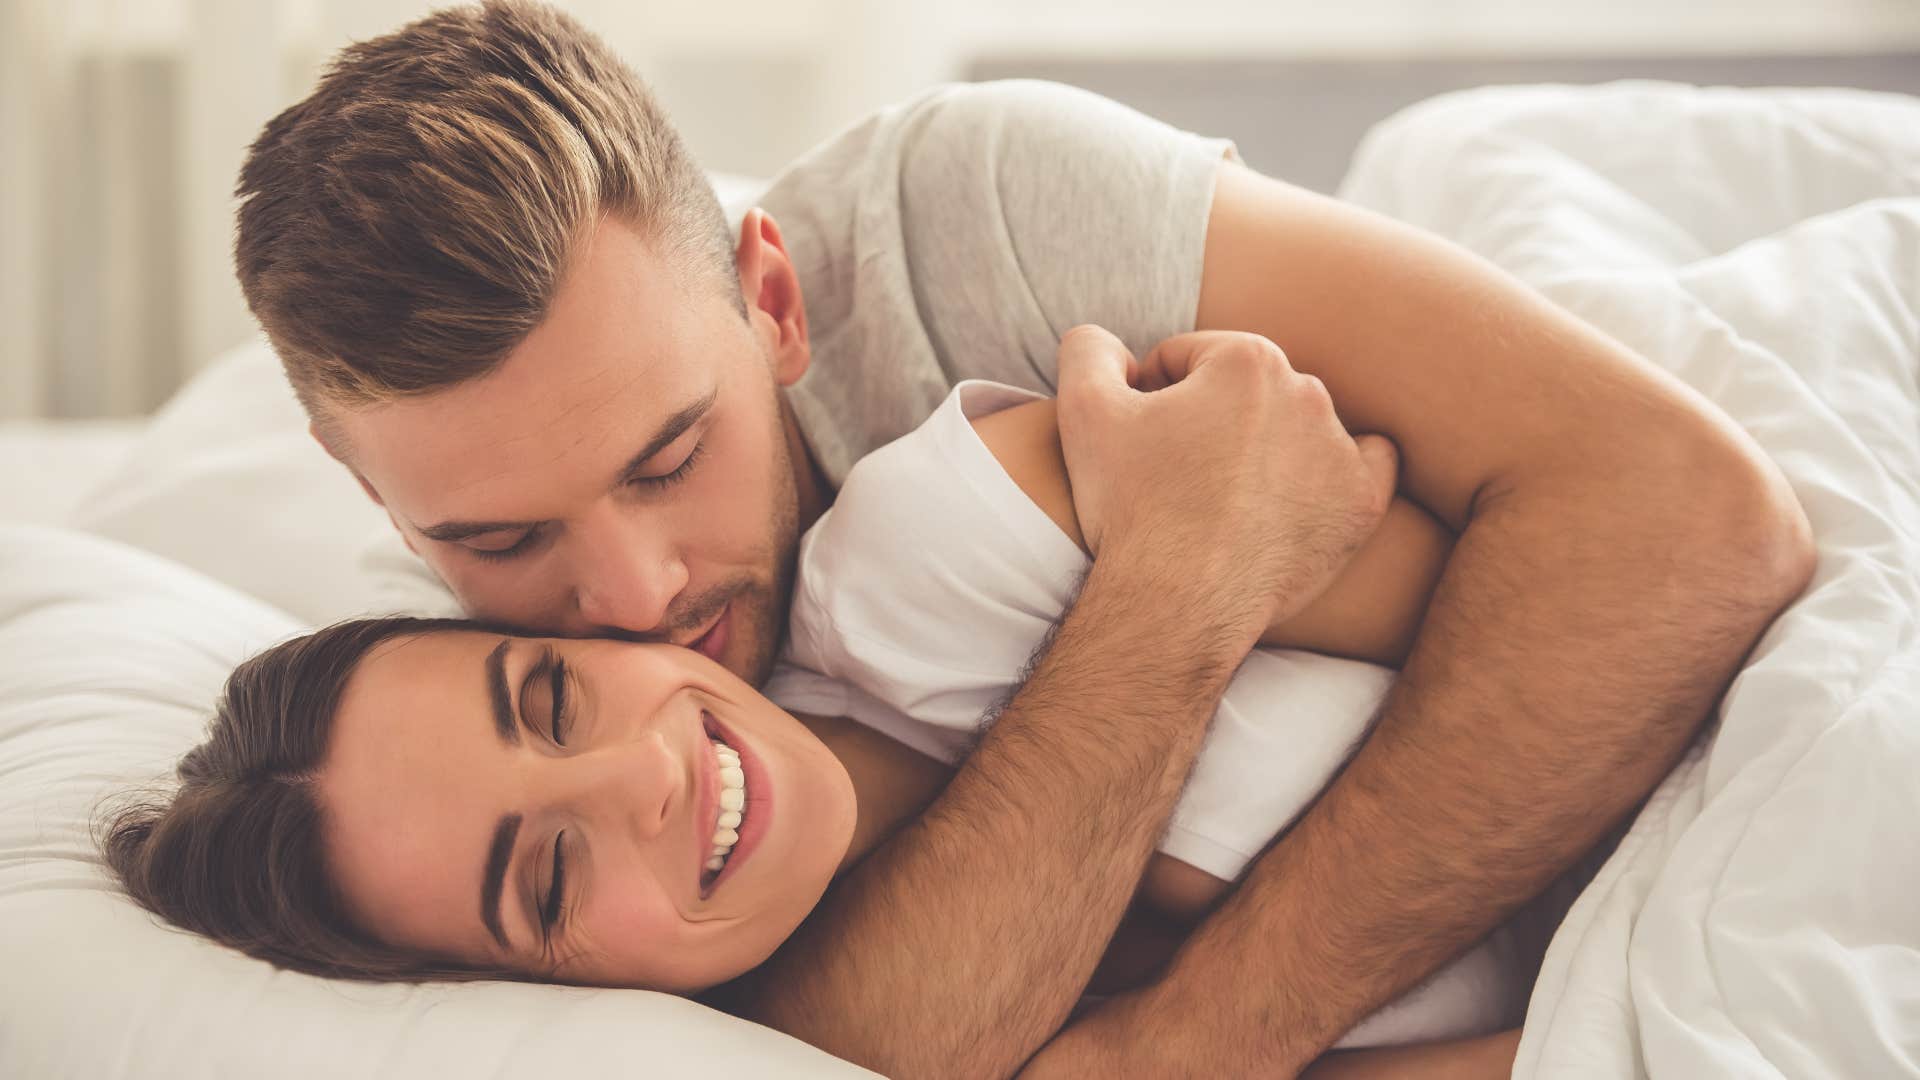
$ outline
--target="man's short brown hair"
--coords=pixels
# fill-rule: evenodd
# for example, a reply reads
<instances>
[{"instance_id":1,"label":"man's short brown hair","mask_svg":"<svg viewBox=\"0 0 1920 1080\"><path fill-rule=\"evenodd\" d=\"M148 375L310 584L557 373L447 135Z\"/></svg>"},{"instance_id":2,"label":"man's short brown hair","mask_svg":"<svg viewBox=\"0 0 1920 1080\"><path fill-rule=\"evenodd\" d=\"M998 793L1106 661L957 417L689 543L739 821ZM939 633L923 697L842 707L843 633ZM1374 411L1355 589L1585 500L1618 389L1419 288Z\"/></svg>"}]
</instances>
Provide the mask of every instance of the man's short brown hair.
<instances>
[{"instance_id":1,"label":"man's short brown hair","mask_svg":"<svg viewBox=\"0 0 1920 1080\"><path fill-rule=\"evenodd\" d=\"M520 0L492 0L433 13L390 34L343 48L311 94L270 121L250 149L240 175L236 266L242 288L310 415L325 424L324 404L365 404L460 383L494 369L544 318L577 241L603 216L617 217L640 231L692 282L703 278L724 288L744 317L728 226L711 187L643 82L603 41L560 11Z\"/></svg>"}]
</instances>

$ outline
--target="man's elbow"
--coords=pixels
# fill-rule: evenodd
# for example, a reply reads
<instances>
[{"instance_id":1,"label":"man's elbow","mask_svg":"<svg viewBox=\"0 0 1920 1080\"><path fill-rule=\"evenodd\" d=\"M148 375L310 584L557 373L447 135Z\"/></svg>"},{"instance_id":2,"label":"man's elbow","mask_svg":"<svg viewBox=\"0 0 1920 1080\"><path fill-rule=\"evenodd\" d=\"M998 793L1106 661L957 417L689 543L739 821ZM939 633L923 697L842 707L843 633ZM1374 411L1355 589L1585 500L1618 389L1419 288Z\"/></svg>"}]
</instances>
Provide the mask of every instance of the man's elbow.
<instances>
[{"instance_id":1,"label":"man's elbow","mask_svg":"<svg viewBox=\"0 0 1920 1080\"><path fill-rule=\"evenodd\" d=\"M1818 560L1810 522L1802 506L1782 478L1777 488L1755 498L1748 542L1756 587L1776 613L1800 596L1812 579Z\"/></svg>"},{"instance_id":2,"label":"man's elbow","mask_svg":"<svg viewBox=\"0 0 1920 1080\"><path fill-rule=\"evenodd\" d=\"M1694 478L1689 516L1695 557L1701 563L1700 587L1713 590L1761 625L1771 621L1806 589L1816 568L1817 552L1808 517L1779 468L1748 441L1712 447Z\"/></svg>"}]
</instances>

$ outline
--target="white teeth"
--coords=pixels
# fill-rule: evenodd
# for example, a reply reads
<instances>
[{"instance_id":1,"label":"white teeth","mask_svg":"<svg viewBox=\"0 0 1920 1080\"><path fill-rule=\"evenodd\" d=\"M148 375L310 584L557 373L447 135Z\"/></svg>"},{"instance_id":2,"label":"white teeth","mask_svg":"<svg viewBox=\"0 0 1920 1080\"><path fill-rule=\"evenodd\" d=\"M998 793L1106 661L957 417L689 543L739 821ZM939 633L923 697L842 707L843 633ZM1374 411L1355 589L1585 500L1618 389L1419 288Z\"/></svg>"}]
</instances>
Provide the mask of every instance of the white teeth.
<instances>
[{"instance_id":1,"label":"white teeth","mask_svg":"<svg viewBox=\"0 0 1920 1080\"><path fill-rule=\"evenodd\" d=\"M740 838L738 830L743 818L745 778L738 753L718 740L710 738L719 767L717 772L720 788L718 799L720 809L712 839L712 854L703 866L710 873L717 872L723 868L727 857Z\"/></svg>"}]
</instances>

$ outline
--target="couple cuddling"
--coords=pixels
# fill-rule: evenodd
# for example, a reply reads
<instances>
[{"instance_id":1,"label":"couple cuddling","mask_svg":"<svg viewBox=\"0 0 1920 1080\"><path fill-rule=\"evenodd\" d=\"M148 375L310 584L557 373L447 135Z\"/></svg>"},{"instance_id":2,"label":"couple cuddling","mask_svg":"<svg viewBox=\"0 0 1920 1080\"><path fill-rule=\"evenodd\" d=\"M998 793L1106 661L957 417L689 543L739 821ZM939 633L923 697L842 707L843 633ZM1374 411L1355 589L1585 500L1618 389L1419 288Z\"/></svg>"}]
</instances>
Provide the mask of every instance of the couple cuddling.
<instances>
[{"instance_id":1,"label":"couple cuddling","mask_svg":"<svg viewBox=\"0 0 1920 1080\"><path fill-rule=\"evenodd\" d=\"M1245 170L1227 143L1182 133L1084 93L1032 83L942 88L875 115L793 164L736 229L637 76L567 16L527 3L449 9L344 51L312 94L268 123L242 168L238 276L325 448L354 473L472 620L359 620L283 643L240 666L170 802L127 809L106 836L109 859L136 898L172 921L289 968L367 979L506 977L683 991L892 1076L1387 1075L1400 1068L1502 1076L1512 1061L1526 907L1627 817L1690 740L1751 644L1811 573L1807 522L1776 469L1726 416L1661 371L1453 245Z\"/></svg>"}]
</instances>

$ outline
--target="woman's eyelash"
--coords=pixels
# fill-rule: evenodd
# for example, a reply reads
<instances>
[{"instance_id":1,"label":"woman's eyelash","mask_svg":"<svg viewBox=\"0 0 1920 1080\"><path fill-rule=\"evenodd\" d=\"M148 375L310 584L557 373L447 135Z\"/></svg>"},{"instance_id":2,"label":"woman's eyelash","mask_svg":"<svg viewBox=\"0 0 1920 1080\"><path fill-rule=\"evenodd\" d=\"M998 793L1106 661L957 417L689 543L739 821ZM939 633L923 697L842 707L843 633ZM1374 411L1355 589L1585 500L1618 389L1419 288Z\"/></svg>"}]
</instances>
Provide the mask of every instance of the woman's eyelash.
<instances>
[{"instance_id":1,"label":"woman's eyelash","mask_svg":"<svg viewBox=\"0 0 1920 1080\"><path fill-rule=\"evenodd\" d=\"M549 730L547 735L556 746L565 747L567 734L573 725L568 709L573 686L571 671L564 658L550 645L543 645L536 661L528 669L520 680L517 710L521 722L530 733L536 733L539 716L538 703L533 692L544 683L549 695L547 703Z\"/></svg>"},{"instance_id":2,"label":"woman's eyelash","mask_svg":"<svg viewBox=\"0 0 1920 1080\"><path fill-rule=\"evenodd\" d=\"M695 443L694 448L677 468L671 472L657 477L635 477L631 482L637 485L654 488L663 488L684 480L695 464L703 456L705 442Z\"/></svg>"},{"instance_id":3,"label":"woman's eyelash","mask_svg":"<svg viewBox=\"0 0 1920 1080\"><path fill-rule=\"evenodd\" d=\"M568 674L568 669L564 659L555 659L551 666L551 679L550 696L552 713L551 718L551 734L556 745L565 746L566 742L561 729L561 723L566 714Z\"/></svg>"},{"instance_id":4,"label":"woman's eyelash","mask_svg":"<svg viewBox=\"0 0 1920 1080\"><path fill-rule=\"evenodd\" d=\"M550 939L550 931L557 919L564 892L563 888L564 876L564 860L562 843L564 836L564 830L556 834L554 846L552 876L547 898L541 909L541 927L544 939Z\"/></svg>"}]
</instances>

